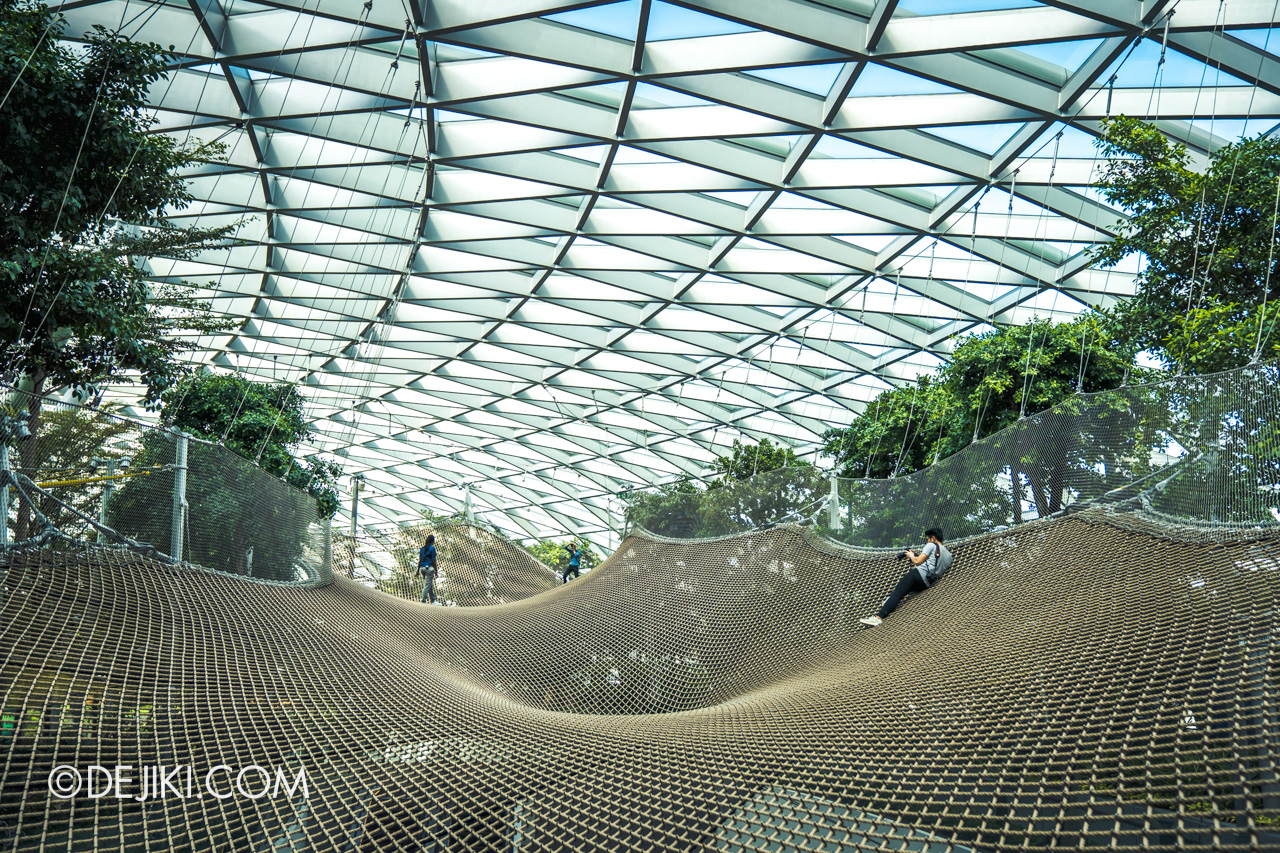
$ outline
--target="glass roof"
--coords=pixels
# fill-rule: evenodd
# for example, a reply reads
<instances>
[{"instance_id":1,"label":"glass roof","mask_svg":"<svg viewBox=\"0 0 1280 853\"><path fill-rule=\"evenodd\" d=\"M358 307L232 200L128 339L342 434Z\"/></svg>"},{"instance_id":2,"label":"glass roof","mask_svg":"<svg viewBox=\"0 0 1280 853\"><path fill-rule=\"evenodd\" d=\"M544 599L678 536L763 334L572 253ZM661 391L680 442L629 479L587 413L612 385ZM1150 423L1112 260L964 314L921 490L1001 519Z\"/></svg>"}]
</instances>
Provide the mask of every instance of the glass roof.
<instances>
[{"instance_id":1,"label":"glass roof","mask_svg":"<svg viewBox=\"0 0 1280 853\"><path fill-rule=\"evenodd\" d=\"M227 143L228 161L191 172L195 204L176 214L182 222L242 222L238 245L183 262L151 261L153 277L198 282L218 310L245 320L236 333L199 340L194 362L303 386L317 438L311 447L367 478L361 521L397 521L423 509L449 514L471 504L477 516L518 537L573 532L615 544L622 490L705 473L736 438L780 440L811 456L825 427L846 424L879 390L937 367L966 334L1112 304L1132 291L1133 268L1091 270L1086 250L1116 232L1119 214L1088 189L1099 161L1090 141L1107 114L1148 118L1203 157L1238 134L1273 131L1280 120L1280 68L1271 3L1206 0L803 0L559 1L205 0L185 4L82 0L62 6L73 34L97 24L175 48L182 60L152 94L161 133ZM137 388L113 387L115 400L136 403Z\"/></svg>"}]
</instances>

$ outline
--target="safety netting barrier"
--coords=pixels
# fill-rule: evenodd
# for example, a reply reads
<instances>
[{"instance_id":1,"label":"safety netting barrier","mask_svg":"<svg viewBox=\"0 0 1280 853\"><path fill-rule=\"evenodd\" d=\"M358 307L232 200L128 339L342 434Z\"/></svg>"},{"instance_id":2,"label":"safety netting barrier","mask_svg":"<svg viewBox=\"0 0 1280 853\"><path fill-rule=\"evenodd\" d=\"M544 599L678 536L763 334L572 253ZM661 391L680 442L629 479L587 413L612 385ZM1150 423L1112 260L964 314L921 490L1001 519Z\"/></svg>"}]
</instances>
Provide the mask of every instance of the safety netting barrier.
<instances>
[{"instance_id":1,"label":"safety netting barrier","mask_svg":"<svg viewBox=\"0 0 1280 853\"><path fill-rule=\"evenodd\" d=\"M692 538L726 535L777 523L810 522L826 538L857 546L890 548L918 542L925 527L940 526L950 539L978 535L1099 504L1129 501L1153 514L1225 528L1277 524L1280 514L1280 366L1270 363L1207 376L1178 376L1151 383L1071 397L916 473L889 479L834 478L814 467L792 467L714 483L708 488L690 483L627 493L628 517L633 526L659 535ZM882 454L903 456L905 448L884 447Z\"/></svg>"},{"instance_id":2,"label":"safety netting barrier","mask_svg":"<svg viewBox=\"0 0 1280 853\"><path fill-rule=\"evenodd\" d=\"M332 579L327 543L329 522L320 518L313 497L273 476L224 446L96 408L46 400L33 434L9 447L7 472L0 465L0 488L7 488L7 499L0 495L0 505L7 506L8 526L0 550L42 548L64 550L95 546L119 548L166 561L276 583L325 584ZM27 412L30 397L19 391L1 389L9 414Z\"/></svg>"}]
</instances>

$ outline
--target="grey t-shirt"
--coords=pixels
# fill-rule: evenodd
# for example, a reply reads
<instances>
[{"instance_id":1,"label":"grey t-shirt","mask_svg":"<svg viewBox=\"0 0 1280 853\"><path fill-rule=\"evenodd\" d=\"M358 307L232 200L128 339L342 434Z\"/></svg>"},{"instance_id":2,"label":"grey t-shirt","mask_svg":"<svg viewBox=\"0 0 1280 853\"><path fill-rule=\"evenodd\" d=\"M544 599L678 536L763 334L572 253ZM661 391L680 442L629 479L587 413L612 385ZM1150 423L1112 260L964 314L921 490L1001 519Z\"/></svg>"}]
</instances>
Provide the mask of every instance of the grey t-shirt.
<instances>
[{"instance_id":1,"label":"grey t-shirt","mask_svg":"<svg viewBox=\"0 0 1280 853\"><path fill-rule=\"evenodd\" d=\"M925 561L917 566L917 571L926 585L930 585L944 574L949 568L953 560L952 554L944 545L928 542L921 551L922 555L926 557Z\"/></svg>"}]
</instances>

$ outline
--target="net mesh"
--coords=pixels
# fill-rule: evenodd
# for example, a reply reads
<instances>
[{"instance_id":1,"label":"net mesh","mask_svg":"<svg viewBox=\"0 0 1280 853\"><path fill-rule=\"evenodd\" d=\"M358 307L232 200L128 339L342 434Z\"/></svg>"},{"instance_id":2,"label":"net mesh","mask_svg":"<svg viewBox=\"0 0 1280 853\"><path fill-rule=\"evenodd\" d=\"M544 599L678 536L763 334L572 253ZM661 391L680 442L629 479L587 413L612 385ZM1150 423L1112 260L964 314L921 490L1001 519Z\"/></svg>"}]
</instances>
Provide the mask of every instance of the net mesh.
<instances>
[{"instance_id":1,"label":"net mesh","mask_svg":"<svg viewBox=\"0 0 1280 853\"><path fill-rule=\"evenodd\" d=\"M1280 850L1280 672L1280 524L1276 520L1275 384L1269 367L1079 399L913 476L885 483L837 481L838 514L828 480L799 481L794 470L689 501L659 522L685 526L683 540L637 530L602 566L568 585L492 532L457 524L437 528L442 581L459 607L426 607L410 570L425 527L385 537L332 540L334 582L306 585L193 569L116 548L11 550L0 556L0 832L17 850L719 850ZM904 570L884 546L918 541L924 524L949 525L955 565L933 588L910 597L880 628L861 627ZM256 777L236 791L231 775L254 766L306 777L307 791L263 793ZM129 798L89 797L93 766L133 765ZM179 768L177 791L138 802L140 766ZM69 768L83 774L84 787L66 798ZM222 799L202 792L210 767Z\"/></svg>"},{"instance_id":2,"label":"net mesh","mask_svg":"<svg viewBox=\"0 0 1280 853\"><path fill-rule=\"evenodd\" d=\"M407 526L393 532L334 537L334 573L390 594L413 600L421 599L424 582L417 569L419 551L428 535L434 535L438 561L438 570L434 590L439 603L449 606L476 606L502 604L523 599L552 589L562 581L558 574L499 533L473 524L449 522L442 524Z\"/></svg>"},{"instance_id":3,"label":"net mesh","mask_svg":"<svg viewBox=\"0 0 1280 853\"><path fill-rule=\"evenodd\" d=\"M979 535L1098 504L1130 502L1155 515L1224 527L1265 525L1280 522L1280 398L1275 389L1280 377L1278 365L1266 364L1208 376L1172 378L1159 382L1073 397L909 476L887 479L830 478L814 467L788 468L713 484L708 490L688 485L628 493L628 518L634 526L660 535L687 538L719 536L786 521L810 520L826 538L863 547L896 548L918 540L926 527L941 527L950 539Z\"/></svg>"},{"instance_id":4,"label":"net mesh","mask_svg":"<svg viewBox=\"0 0 1280 853\"><path fill-rule=\"evenodd\" d=\"M318 584L332 581L324 543L327 524L318 517L315 500L225 447L126 418L110 411L45 401L33 437L17 443L10 455L9 547L47 546L66 551L97 543L268 582ZM29 398L10 388L8 409L26 411ZM180 525L181 534L175 539L175 525Z\"/></svg>"},{"instance_id":5,"label":"net mesh","mask_svg":"<svg viewBox=\"0 0 1280 853\"><path fill-rule=\"evenodd\" d=\"M1259 535L1229 543L1186 540L1093 510L958 544L953 572L873 631L856 626L902 570L889 556L839 549L794 526L696 544L633 537L601 568L559 590L499 607L430 608L340 578L320 589L267 585L172 567L120 552L17 554L3 568L4 772L1 819L17 849L636 850L909 849L949 850L1146 849L1263 850L1280 846L1275 647L1280 537ZM53 768L97 764L305 767L308 797L117 799L54 798L47 785Z\"/></svg>"}]
</instances>

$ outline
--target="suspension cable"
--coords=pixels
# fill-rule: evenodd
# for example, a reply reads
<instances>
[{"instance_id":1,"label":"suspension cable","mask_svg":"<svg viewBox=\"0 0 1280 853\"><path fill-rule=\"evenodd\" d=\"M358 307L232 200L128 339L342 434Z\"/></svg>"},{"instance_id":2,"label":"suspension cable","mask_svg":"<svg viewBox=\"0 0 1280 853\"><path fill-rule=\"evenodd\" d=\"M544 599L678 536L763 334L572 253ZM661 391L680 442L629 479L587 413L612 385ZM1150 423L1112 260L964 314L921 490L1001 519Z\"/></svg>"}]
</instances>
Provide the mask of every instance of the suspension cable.
<instances>
[{"instance_id":1,"label":"suspension cable","mask_svg":"<svg viewBox=\"0 0 1280 853\"><path fill-rule=\"evenodd\" d=\"M1258 334L1252 358L1250 364L1258 363L1263 337L1262 333L1269 294L1270 282L1274 260L1274 254L1276 239L1277 217L1280 213L1280 175L1277 175L1277 189L1275 202L1273 208L1272 232L1269 244L1268 261L1263 291L1263 299L1259 314Z\"/></svg>"}]
</instances>

